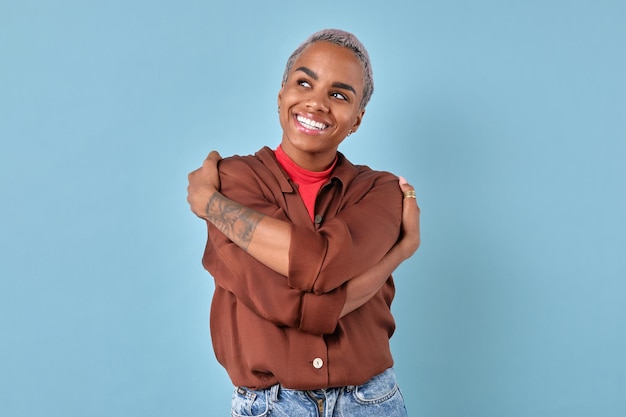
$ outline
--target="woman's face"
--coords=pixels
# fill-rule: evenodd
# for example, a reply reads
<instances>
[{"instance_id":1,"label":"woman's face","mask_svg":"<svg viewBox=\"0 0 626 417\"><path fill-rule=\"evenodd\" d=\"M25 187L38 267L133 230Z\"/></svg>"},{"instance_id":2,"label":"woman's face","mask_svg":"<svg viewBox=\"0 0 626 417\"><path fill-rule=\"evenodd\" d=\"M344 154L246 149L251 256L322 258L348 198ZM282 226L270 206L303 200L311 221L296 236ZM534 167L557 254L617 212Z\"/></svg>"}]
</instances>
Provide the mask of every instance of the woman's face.
<instances>
[{"instance_id":1,"label":"woman's face","mask_svg":"<svg viewBox=\"0 0 626 417\"><path fill-rule=\"evenodd\" d=\"M326 42L318 42L307 47L295 62L288 75L287 80L279 92L278 99L280 122L283 130L282 147L286 154L300 166L313 171L325 170L334 160L339 144L343 141L350 131L355 132L360 125L364 111L360 107L364 86L360 62L349 49Z\"/></svg>"}]
</instances>

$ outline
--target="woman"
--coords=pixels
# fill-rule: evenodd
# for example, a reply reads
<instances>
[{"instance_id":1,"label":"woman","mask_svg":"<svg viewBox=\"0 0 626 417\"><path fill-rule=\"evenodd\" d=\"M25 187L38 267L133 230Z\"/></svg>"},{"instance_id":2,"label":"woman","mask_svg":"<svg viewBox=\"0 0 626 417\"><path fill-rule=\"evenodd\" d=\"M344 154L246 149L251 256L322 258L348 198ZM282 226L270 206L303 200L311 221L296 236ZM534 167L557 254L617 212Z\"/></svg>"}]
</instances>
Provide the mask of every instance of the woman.
<instances>
[{"instance_id":1,"label":"woman","mask_svg":"<svg viewBox=\"0 0 626 417\"><path fill-rule=\"evenodd\" d=\"M211 333L216 357L226 369L235 387L232 405L232 416L403 416L407 413L393 373L389 340L396 326L389 308L395 292L391 272L419 247L419 211L412 186L391 174L352 164L337 149L345 138L358 130L373 90L372 72L367 51L353 34L337 30L323 30L312 35L289 57L278 97L278 111L283 133L280 145L273 150L265 147L254 155L222 159L213 151L201 167L189 175L188 201L194 213L208 222L209 236L202 263L215 279L216 286L211 309Z\"/></svg>"}]
</instances>

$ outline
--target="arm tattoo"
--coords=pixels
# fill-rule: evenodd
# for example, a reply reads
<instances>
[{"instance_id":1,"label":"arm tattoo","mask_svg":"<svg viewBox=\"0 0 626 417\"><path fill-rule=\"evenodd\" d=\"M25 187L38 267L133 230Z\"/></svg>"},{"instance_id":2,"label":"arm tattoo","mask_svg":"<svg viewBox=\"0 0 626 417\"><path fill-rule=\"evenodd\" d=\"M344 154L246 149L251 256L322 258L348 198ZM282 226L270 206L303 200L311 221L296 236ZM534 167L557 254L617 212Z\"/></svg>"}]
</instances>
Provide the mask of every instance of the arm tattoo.
<instances>
[{"instance_id":1,"label":"arm tattoo","mask_svg":"<svg viewBox=\"0 0 626 417\"><path fill-rule=\"evenodd\" d=\"M258 224L264 215L237 203L227 198L218 192L214 192L206 207L206 211L207 219L219 230L223 233L236 244L246 251L252 239L255 230Z\"/></svg>"}]
</instances>

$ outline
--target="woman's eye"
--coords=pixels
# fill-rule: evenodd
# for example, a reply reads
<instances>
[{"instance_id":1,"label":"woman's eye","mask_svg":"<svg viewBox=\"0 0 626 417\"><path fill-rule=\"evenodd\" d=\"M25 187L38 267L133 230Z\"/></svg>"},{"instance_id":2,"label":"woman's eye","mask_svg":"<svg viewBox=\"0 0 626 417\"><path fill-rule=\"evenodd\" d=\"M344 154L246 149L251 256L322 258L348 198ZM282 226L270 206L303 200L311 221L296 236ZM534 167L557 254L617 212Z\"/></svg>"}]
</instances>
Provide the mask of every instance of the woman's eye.
<instances>
[{"instance_id":1,"label":"woman's eye","mask_svg":"<svg viewBox=\"0 0 626 417\"><path fill-rule=\"evenodd\" d=\"M303 80L298 80L297 84L304 87L310 88L311 86L307 81Z\"/></svg>"},{"instance_id":2,"label":"woman's eye","mask_svg":"<svg viewBox=\"0 0 626 417\"><path fill-rule=\"evenodd\" d=\"M347 97L341 93L335 92L331 94L331 96L337 98L341 100L347 100Z\"/></svg>"}]
</instances>

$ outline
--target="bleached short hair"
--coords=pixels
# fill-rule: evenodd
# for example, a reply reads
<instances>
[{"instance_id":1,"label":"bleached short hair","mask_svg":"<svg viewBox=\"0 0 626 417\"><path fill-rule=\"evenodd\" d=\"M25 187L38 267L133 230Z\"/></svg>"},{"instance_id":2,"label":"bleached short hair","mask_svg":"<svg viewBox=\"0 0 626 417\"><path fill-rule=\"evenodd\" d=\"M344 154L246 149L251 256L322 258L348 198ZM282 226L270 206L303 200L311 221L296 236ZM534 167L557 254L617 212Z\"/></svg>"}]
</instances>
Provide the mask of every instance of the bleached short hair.
<instances>
[{"instance_id":1,"label":"bleached short hair","mask_svg":"<svg viewBox=\"0 0 626 417\"><path fill-rule=\"evenodd\" d=\"M292 68L294 63L307 47L317 42L328 42L335 45L347 48L352 51L359 61L362 67L364 86L363 96L359 108L364 109L373 94L374 87L373 76L369 54L361 42L351 33L336 29L324 29L313 34L300 45L290 56L287 62L283 76L282 82L285 83Z\"/></svg>"}]
</instances>

